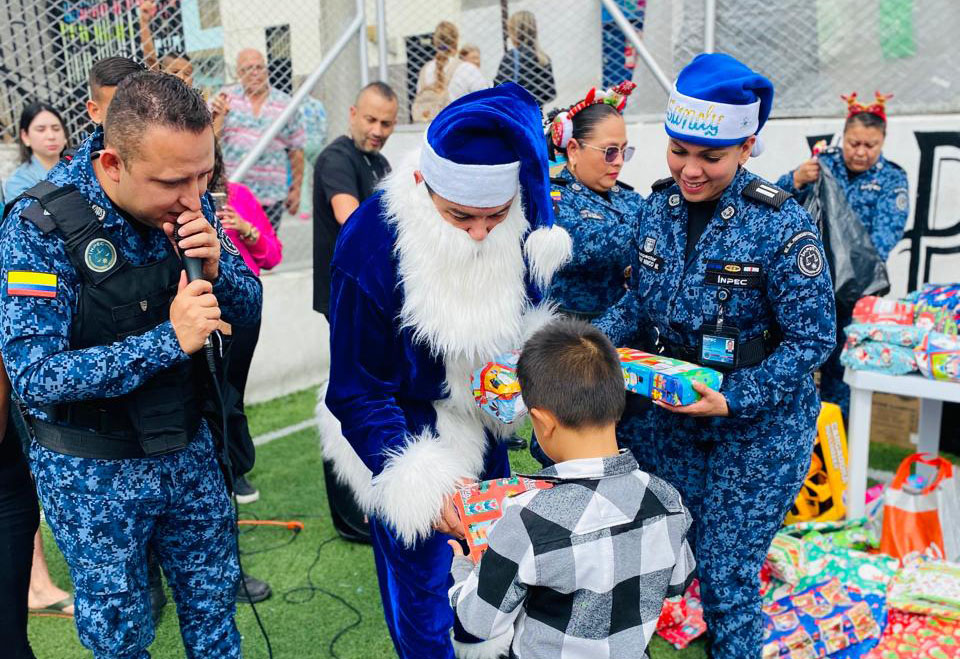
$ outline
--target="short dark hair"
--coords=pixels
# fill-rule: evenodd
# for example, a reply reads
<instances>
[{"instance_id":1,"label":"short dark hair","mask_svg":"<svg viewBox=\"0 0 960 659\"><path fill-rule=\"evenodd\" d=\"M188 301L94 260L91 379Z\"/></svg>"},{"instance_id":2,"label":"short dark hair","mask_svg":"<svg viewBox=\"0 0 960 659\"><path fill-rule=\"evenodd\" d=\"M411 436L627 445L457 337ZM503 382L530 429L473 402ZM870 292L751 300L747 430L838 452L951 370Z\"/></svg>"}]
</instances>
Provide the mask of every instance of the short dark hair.
<instances>
[{"instance_id":1,"label":"short dark hair","mask_svg":"<svg viewBox=\"0 0 960 659\"><path fill-rule=\"evenodd\" d=\"M396 101L398 97L396 93L389 84L380 81L376 81L368 84L362 88L360 90L355 98L354 106L358 103L361 96L367 91L373 91L377 93L387 101Z\"/></svg>"},{"instance_id":2,"label":"short dark hair","mask_svg":"<svg viewBox=\"0 0 960 659\"><path fill-rule=\"evenodd\" d=\"M524 401L528 408L539 408L553 413L562 425L571 428L600 427L619 421L625 407L625 384L618 354L608 338L596 328L580 320L559 319L550 322L534 334L523 346L517 368L517 373Z\"/></svg>"},{"instance_id":3,"label":"short dark hair","mask_svg":"<svg viewBox=\"0 0 960 659\"><path fill-rule=\"evenodd\" d=\"M119 56L112 56L97 61L91 68L88 75L88 80L91 97L95 96L100 88L118 86L120 82L132 74L145 71L145 67L140 63L130 58Z\"/></svg>"},{"instance_id":4,"label":"short dark hair","mask_svg":"<svg viewBox=\"0 0 960 659\"><path fill-rule=\"evenodd\" d=\"M886 121L878 115L868 112L861 112L852 115L846 119L844 127L844 134L854 123L858 123L867 128L877 128L881 130L884 135L886 135Z\"/></svg>"},{"instance_id":5,"label":"short dark hair","mask_svg":"<svg viewBox=\"0 0 960 659\"><path fill-rule=\"evenodd\" d=\"M19 125L19 130L23 132L28 132L29 126L40 113L46 111L51 113L59 120L66 139L65 150L69 145L69 136L67 133L67 126L62 116L58 110L51 105L44 102L32 102L25 106L21 114ZM24 144L22 140L18 140L20 152L20 159L22 163L30 162L32 154L32 149Z\"/></svg>"},{"instance_id":6,"label":"short dark hair","mask_svg":"<svg viewBox=\"0 0 960 659\"><path fill-rule=\"evenodd\" d=\"M104 125L104 145L116 147L121 157L126 163L136 154L147 126L155 124L199 134L212 124L211 114L199 93L189 87L177 77L169 74L145 71L129 76L119 84Z\"/></svg>"}]
</instances>

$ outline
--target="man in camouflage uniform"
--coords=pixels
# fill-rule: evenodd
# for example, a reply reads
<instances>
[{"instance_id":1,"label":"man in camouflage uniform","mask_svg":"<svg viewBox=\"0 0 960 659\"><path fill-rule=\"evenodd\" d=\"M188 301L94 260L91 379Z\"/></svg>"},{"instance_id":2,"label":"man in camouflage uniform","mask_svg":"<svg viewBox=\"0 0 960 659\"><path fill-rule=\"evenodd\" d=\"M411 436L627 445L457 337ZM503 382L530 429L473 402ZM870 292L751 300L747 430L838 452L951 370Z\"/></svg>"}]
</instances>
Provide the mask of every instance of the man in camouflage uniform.
<instances>
[{"instance_id":1,"label":"man in camouflage uniform","mask_svg":"<svg viewBox=\"0 0 960 659\"><path fill-rule=\"evenodd\" d=\"M832 285L819 238L808 213L788 194L743 169L773 100L772 84L727 55L700 55L679 75L668 115L668 165L674 176L655 183L638 227L639 263L630 295L595 322L617 345L636 332L640 338L638 348L723 370L724 376L719 392L694 384L702 399L685 407L654 406L633 445L657 476L676 486L695 519L693 534L705 614L715 659L759 659L763 642L758 576L769 546L808 471L820 404L811 374L832 350L835 325ZM713 111L720 121L683 124L686 117L710 116ZM705 221L696 232L696 213Z\"/></svg>"},{"instance_id":2,"label":"man in camouflage uniform","mask_svg":"<svg viewBox=\"0 0 960 659\"><path fill-rule=\"evenodd\" d=\"M46 517L69 566L76 590L76 622L81 642L99 658L144 658L154 637L148 593L145 556L148 544L156 551L177 601L181 631L188 657L240 657L240 639L234 620L238 568L231 506L217 462L211 432L199 413L205 390L201 349L221 318L238 325L256 323L261 309L261 288L219 226L205 188L214 160L211 118L200 96L173 76L139 72L120 83L104 128L98 128L80 147L71 163L62 163L10 211L0 234L0 268L7 292L0 313L0 349L33 436L30 458ZM199 259L202 277L188 284L172 242L188 257Z\"/></svg>"}]
</instances>

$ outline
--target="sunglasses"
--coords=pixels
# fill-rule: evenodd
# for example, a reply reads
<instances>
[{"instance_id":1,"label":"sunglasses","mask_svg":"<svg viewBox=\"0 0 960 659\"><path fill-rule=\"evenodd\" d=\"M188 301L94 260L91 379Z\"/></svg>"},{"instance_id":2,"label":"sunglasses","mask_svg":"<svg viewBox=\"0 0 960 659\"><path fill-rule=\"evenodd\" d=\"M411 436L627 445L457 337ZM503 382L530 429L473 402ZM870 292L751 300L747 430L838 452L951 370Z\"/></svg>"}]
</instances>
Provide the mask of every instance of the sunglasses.
<instances>
[{"instance_id":1,"label":"sunglasses","mask_svg":"<svg viewBox=\"0 0 960 659\"><path fill-rule=\"evenodd\" d=\"M635 147L631 146L624 147L610 146L604 148L595 146L579 141L580 144L587 147L604 153L604 161L609 164L616 162L618 156L622 154L623 161L628 162L632 157L635 151Z\"/></svg>"}]
</instances>

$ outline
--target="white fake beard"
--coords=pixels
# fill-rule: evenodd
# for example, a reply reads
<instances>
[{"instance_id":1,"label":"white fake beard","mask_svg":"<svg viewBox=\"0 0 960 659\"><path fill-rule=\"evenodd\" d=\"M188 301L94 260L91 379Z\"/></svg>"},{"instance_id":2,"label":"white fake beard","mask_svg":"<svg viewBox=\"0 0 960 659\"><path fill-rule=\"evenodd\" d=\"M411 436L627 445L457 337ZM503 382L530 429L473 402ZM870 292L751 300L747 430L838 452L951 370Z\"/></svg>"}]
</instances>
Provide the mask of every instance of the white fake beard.
<instances>
[{"instance_id":1,"label":"white fake beard","mask_svg":"<svg viewBox=\"0 0 960 659\"><path fill-rule=\"evenodd\" d=\"M388 210L398 234L395 250L398 262L398 274L403 286L404 301L400 316L401 326L413 329L415 341L427 346L433 355L442 357L446 363L457 362L474 365L491 359L500 353L518 347L522 334L521 318L528 305L522 239L528 228L519 199L515 200L506 218L490 232L483 241L475 241L466 232L451 225L439 213L424 185L408 185L387 186Z\"/></svg>"}]
</instances>

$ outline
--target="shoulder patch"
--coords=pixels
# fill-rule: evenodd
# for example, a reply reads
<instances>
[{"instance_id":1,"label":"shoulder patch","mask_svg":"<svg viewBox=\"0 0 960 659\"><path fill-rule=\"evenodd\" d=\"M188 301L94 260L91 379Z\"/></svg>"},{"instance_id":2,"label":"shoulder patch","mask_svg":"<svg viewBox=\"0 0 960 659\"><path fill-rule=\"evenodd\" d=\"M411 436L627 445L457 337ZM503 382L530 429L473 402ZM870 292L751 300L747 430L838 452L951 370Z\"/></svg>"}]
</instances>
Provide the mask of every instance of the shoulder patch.
<instances>
[{"instance_id":1,"label":"shoulder patch","mask_svg":"<svg viewBox=\"0 0 960 659\"><path fill-rule=\"evenodd\" d=\"M819 236L813 232L808 230L802 230L792 235L786 242L782 248L781 251L783 255L788 255L798 243L805 239L818 240Z\"/></svg>"},{"instance_id":2,"label":"shoulder patch","mask_svg":"<svg viewBox=\"0 0 960 659\"><path fill-rule=\"evenodd\" d=\"M824 268L824 259L818 246L814 244L807 244L799 250L796 260L797 267L801 274L809 278L812 278L820 275Z\"/></svg>"},{"instance_id":3,"label":"shoulder patch","mask_svg":"<svg viewBox=\"0 0 960 659\"><path fill-rule=\"evenodd\" d=\"M742 195L748 198L771 206L779 210L786 201L793 196L784 190L774 185L758 179L754 179L743 190Z\"/></svg>"},{"instance_id":4,"label":"shoulder patch","mask_svg":"<svg viewBox=\"0 0 960 659\"><path fill-rule=\"evenodd\" d=\"M57 275L52 273L46 273L26 271L8 271L7 276L7 296L24 297L57 298Z\"/></svg>"},{"instance_id":5,"label":"shoulder patch","mask_svg":"<svg viewBox=\"0 0 960 659\"><path fill-rule=\"evenodd\" d=\"M54 220L42 207L39 202L34 201L21 211L20 216L21 218L29 221L37 227L42 233L47 234L52 232L56 227Z\"/></svg>"},{"instance_id":6,"label":"shoulder patch","mask_svg":"<svg viewBox=\"0 0 960 659\"><path fill-rule=\"evenodd\" d=\"M652 184L651 188L654 193L667 188L675 183L674 179L671 177L666 177L656 181Z\"/></svg>"}]
</instances>

